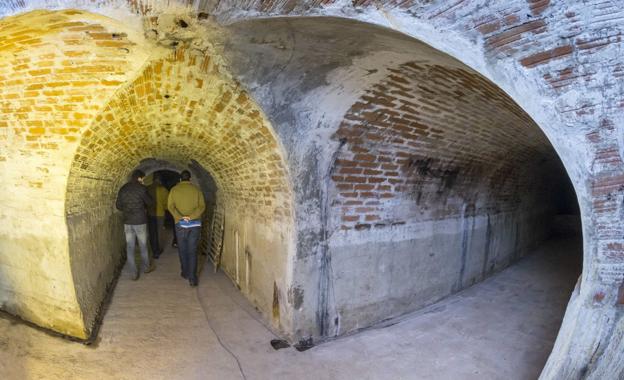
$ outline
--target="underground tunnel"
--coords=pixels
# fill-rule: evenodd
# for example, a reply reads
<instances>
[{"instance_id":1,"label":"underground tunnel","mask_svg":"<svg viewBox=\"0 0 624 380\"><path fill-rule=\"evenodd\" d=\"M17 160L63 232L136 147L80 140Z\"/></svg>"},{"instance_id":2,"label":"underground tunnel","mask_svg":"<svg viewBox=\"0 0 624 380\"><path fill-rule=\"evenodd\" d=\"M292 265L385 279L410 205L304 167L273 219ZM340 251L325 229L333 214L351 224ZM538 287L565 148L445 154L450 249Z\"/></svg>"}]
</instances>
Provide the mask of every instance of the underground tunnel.
<instances>
[{"instance_id":1,"label":"underground tunnel","mask_svg":"<svg viewBox=\"0 0 624 380\"><path fill-rule=\"evenodd\" d=\"M234 230L246 236L239 244L263 248L264 255L254 260L254 289L248 289L250 297L264 310L272 308L274 282L285 277L283 273L289 238L287 230L276 233L289 218L290 208L286 169L276 140L262 114L242 90L220 78L207 56L201 60L178 50L167 59L156 62L145 70L139 78L109 103L103 113L98 116L76 152L68 181L67 215L72 273L78 290L77 297L82 306L86 326L93 323L97 305L92 299L101 299L124 250L124 241L119 216L109 206L132 169L147 157L155 157L183 168L194 157L191 169L195 168L200 182L213 181L220 190L222 206L227 212L226 250L230 251ZM224 256L224 267L228 268L228 256ZM212 177L203 167L209 168Z\"/></svg>"},{"instance_id":2,"label":"underground tunnel","mask_svg":"<svg viewBox=\"0 0 624 380\"><path fill-rule=\"evenodd\" d=\"M215 236L222 238L219 266L237 295L228 294L249 304L246 313L272 334L301 347L325 350L381 328L446 310L440 318L479 318L450 306L470 299L495 315L516 314L511 334L498 342L501 352L511 349L515 336L539 336L537 349L524 362L526 376L582 378L617 373L619 267L605 267L602 257L618 262L618 227L601 227L602 213L618 212L617 177L609 175L597 183L589 172L620 163L617 149L610 145L592 161L587 143L603 144L614 125L603 117L598 132L579 135L557 113L563 106L547 96L532 69L566 57L564 50L510 61L524 32L546 33L541 23L513 30L513 36L465 37L474 30L487 34L494 23L437 36L437 12L405 29L407 13L394 17L366 4L350 4L343 10L270 6L231 12L226 5L190 4L175 8L155 0L148 8L141 2L111 1L88 5L74 2L64 10L44 0L26 8L20 1L0 7L0 61L3 192L8 207L1 217L7 222L0 232L0 301L3 311L47 329L79 339L92 339L100 322L106 328L105 299L112 294L111 307L115 307L115 282L125 259L122 216L113 208L117 192L134 169L174 176L189 168L207 200L199 252L214 257ZM25 213L42 224L35 232L18 215ZM489 297L507 286L509 299ZM214 275L204 268L208 291ZM553 74L538 76L555 87ZM200 308L209 320L201 296L196 293ZM478 325L485 337L491 327ZM524 282L526 294L515 287Z\"/></svg>"},{"instance_id":3,"label":"underground tunnel","mask_svg":"<svg viewBox=\"0 0 624 380\"><path fill-rule=\"evenodd\" d=\"M300 169L315 178L315 184L294 184L318 189L319 214L307 234L321 236L311 258L305 257L307 248L300 245L297 254L303 275L295 277L296 286L305 291L303 310L316 309L316 313L303 316L303 326L314 326L321 339L354 331L423 307L480 281L536 249L552 236L560 212L578 215L566 219L580 235L580 218L575 194L560 159L540 127L504 91L463 64L426 45L387 30L345 20L308 18L257 20L233 24L227 52L234 71L242 78L253 78L250 89L269 87L274 97L257 98L269 114L277 114L274 125L289 145L313 145L314 167ZM289 109L278 109L282 97L292 105ZM308 134L305 126L320 124ZM291 124L301 124L301 129L292 129Z\"/></svg>"}]
</instances>

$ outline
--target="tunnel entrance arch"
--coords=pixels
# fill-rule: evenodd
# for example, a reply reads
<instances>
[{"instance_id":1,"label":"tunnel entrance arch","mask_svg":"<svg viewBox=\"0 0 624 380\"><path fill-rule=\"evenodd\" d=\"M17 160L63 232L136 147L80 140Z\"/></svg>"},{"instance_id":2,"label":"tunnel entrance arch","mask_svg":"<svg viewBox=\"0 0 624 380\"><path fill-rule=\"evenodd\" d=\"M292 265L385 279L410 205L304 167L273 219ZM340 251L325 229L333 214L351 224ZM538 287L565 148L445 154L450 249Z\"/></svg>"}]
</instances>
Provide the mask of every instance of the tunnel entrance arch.
<instances>
[{"instance_id":1,"label":"tunnel entrance arch","mask_svg":"<svg viewBox=\"0 0 624 380\"><path fill-rule=\"evenodd\" d=\"M252 252L254 261L251 286L243 291L255 305L267 315L271 315L275 285L285 290L292 235L291 193L287 169L279 143L263 114L241 87L230 79L214 57L200 56L179 49L147 66L139 77L115 96L84 134L75 155L68 179L66 205L71 267L78 299L83 311L86 326L92 326L105 293L119 264L123 247L121 235L122 227L118 213L114 211L114 197L127 176L143 159L153 157L183 168L193 160L190 166L204 167L212 174L228 216L223 267L228 272L235 251L228 236L230 229L247 230L245 245ZM287 324L288 312L282 310L283 319L273 320L276 327Z\"/></svg>"}]
</instances>

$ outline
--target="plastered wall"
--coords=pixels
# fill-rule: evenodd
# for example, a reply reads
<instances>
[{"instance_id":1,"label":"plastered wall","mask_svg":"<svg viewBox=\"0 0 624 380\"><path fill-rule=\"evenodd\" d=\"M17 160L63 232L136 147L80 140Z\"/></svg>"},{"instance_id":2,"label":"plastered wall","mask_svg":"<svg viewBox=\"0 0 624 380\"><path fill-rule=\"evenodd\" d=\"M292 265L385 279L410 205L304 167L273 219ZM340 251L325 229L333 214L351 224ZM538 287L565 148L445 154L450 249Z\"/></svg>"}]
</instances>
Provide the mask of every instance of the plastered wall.
<instances>
[{"instance_id":1,"label":"plastered wall","mask_svg":"<svg viewBox=\"0 0 624 380\"><path fill-rule=\"evenodd\" d=\"M1 19L0 79L2 89L0 95L0 138L2 145L0 152L1 191L3 195L2 227L0 231L0 281L2 285L0 296L3 309L38 324L69 335L86 338L87 334L72 275L65 215L65 193L69 169L82 131L103 106L106 99L141 66L147 55L146 47L139 47L143 38L140 34L131 40L127 36L132 33L129 26L105 17L74 11L54 12L38 11L30 14Z\"/></svg>"}]
</instances>

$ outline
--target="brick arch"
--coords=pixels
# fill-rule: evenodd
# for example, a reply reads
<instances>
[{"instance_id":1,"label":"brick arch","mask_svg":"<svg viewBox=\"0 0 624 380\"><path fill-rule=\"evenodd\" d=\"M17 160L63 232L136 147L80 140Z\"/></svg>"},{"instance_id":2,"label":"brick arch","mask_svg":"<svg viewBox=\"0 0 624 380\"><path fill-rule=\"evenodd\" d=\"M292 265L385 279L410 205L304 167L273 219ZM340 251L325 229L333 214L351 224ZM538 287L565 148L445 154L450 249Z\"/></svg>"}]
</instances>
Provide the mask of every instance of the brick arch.
<instances>
[{"instance_id":1,"label":"brick arch","mask_svg":"<svg viewBox=\"0 0 624 380\"><path fill-rule=\"evenodd\" d=\"M333 141L322 156L336 158L327 162L332 183L325 189L330 207L326 228L330 237L326 241L333 269L318 268L318 287L331 283L324 296L319 296L317 315L326 315L325 321L315 320L317 330L330 336L341 334L388 317L416 309L472 284L522 256L547 236L553 201L551 190L560 182L568 183L567 174L547 136L526 111L498 86L458 60L454 60L425 44L408 41L400 50L413 52L418 58L410 60L392 51L385 52L388 59L362 58L350 67L351 63L327 63L334 71L315 81L328 84L296 100L298 104L318 103L328 108L334 105L317 100L319 93L350 105L337 121L326 125L322 136L328 136L327 130L335 132L327 140L312 138L315 144L322 145L328 140ZM353 35L385 34L382 40L386 49L391 37L404 42L403 36L346 20L329 19L325 35L331 35L331 25L340 25L341 35L348 42L334 51L326 44L315 47L319 62L331 62L333 55L351 55L348 44L356 45ZM285 20L274 19L257 21L273 33L285 25L300 33L291 39L301 42L301 51L309 47L302 41L305 34L314 35L314 29L305 29L319 23L318 19ZM441 274L435 285L423 290L417 278L427 278L432 260L408 259L431 249L432 256L446 256L462 258L444 267L436 268ZM397 272L371 271L364 273L350 269L358 262L373 263L383 268L395 268ZM310 59L296 53L288 56L295 64L284 69L287 78L295 76L301 64ZM261 27L248 26L257 40L266 41ZM286 50L298 48L274 37L273 44L283 43ZM484 257L471 264L465 257L475 256L477 252ZM304 66L300 72L313 73L313 67ZM367 79L377 73L377 81ZM397 265L397 255L404 260ZM380 293L369 289L386 289ZM489 252L495 246L496 254Z\"/></svg>"},{"instance_id":2,"label":"brick arch","mask_svg":"<svg viewBox=\"0 0 624 380\"><path fill-rule=\"evenodd\" d=\"M71 156L81 132L97 114L103 104L119 87L139 70L148 54L149 47L139 44L144 39L131 26L104 16L76 10L55 11L40 10L0 19L0 72L2 148L0 163L4 183L12 187L11 191L3 191L3 200L17 206L4 216L14 221L10 230L2 231L0 255L9 255L12 265L0 265L3 291L0 295L2 308L36 324L79 338L87 338L81 309L77 302L67 249L67 231L64 221L64 193ZM36 220L38 228L28 228L22 225Z\"/></svg>"},{"instance_id":3,"label":"brick arch","mask_svg":"<svg viewBox=\"0 0 624 380\"><path fill-rule=\"evenodd\" d=\"M78 296L87 324L93 321L101 294L105 290L120 259L120 253L123 247L118 215L113 209L116 193L131 171L145 158L158 158L185 168L193 159L212 173L219 189L230 227L244 228L245 223L262 224L267 231L289 225L292 219L291 194L287 170L278 140L262 113L243 89L222 72L224 68L217 63L215 57L195 55L178 49L165 58L152 61L135 80L116 94L84 133L74 156L67 183L66 211L69 234L71 265ZM256 251L253 274L256 288L245 290L261 309L268 310L272 302L273 282L281 283L286 276L286 263L289 252L284 252L287 241L275 252ZM224 261L226 271L233 269Z\"/></svg>"},{"instance_id":4,"label":"brick arch","mask_svg":"<svg viewBox=\"0 0 624 380\"><path fill-rule=\"evenodd\" d=\"M612 338L604 334L602 327L578 330L577 322L586 318L596 318L606 325L614 326L610 316L618 306L617 296L621 275L616 252L620 244L598 244L595 229L612 218L606 214L616 209L613 191L620 178L621 160L614 147L616 143L612 133L616 129L612 121L617 97L612 93L605 103L610 103L605 116L609 121L600 121L600 131L585 136L584 128L576 125L596 122L596 105L583 100L576 109L571 98L579 88L579 76L568 77L566 69L558 82L547 72L576 63L577 56L568 49L552 48L563 28L565 6L539 10L536 15L547 13L556 18L556 28L546 35L544 26L524 29L515 25L527 17L532 17L533 7L529 13L522 14L528 3L515 4L508 10L510 17L500 20L494 15L479 14L480 9L470 2L464 2L439 14L431 12L445 8L443 1L430 6L414 7L415 15L432 16L426 21L419 17L413 25L408 23L409 16L397 9L389 14L365 5L357 6L362 12L349 13L346 6L340 9L312 10L295 7L286 9L278 2L268 12L258 14L256 8L248 13L242 12L232 16L223 6L221 15L226 22L233 22L230 27L242 36L230 44L249 42L248 50L258 49L258 56L279 67L279 74L262 76L262 70L247 70L243 67L237 69L246 75L260 75L262 79L254 78L255 82L264 84L256 93L288 91L294 109L289 119L280 114L280 118L289 120L297 119L297 113L304 114L300 126L311 125L323 127L307 136L313 149L301 154L302 159L311 156L324 159L316 180L324 182L327 166L338 191L338 186L343 185L344 199L338 199L334 206L352 213L343 220L340 211L327 218L323 215L323 204L331 204L331 184L329 190L330 200L319 199L321 210L318 220L320 225L329 218L334 224L326 234L327 227L319 231L309 231L310 235L317 233L331 238L335 225L347 231L373 231L377 228L386 229L395 222L384 218L378 211L378 204L365 204L367 200L355 199L372 188L379 190L379 194L366 194L376 199L390 189L383 176L388 176L394 167L387 166L382 173L373 172L384 163L376 162L372 166L365 166L378 158L367 156L369 146L358 152L352 151L362 130L345 127L348 123L373 124L377 116L367 115L373 119L363 120L358 113L365 110L353 94L374 90L374 85L379 84L379 88L387 87L388 81L371 82L369 78L374 77L388 69L408 70L404 67L392 67L389 63L399 55L396 51L386 51L388 46L405 40L406 35L414 37L446 58L445 63L452 56L463 70L471 76L472 80L490 82L485 88L494 87L504 99L514 106L506 107L506 113L518 121L533 127L532 132L542 144L535 144L521 135L522 149L512 151L512 158L530 157L534 153L561 168L558 155L562 160L575 188L581 210L584 229L584 264L582 280L573 294L555 347L544 371L544 376L555 376L562 371L569 373L587 370L580 367L579 363L590 359L585 353L598 348L597 341L609 342ZM317 319L300 314L299 329L314 335L333 334L344 326L336 322L340 306L335 304L336 293L329 285L332 270L324 264L317 268L321 274L315 288L308 283L300 286L306 290L308 307L317 307ZM474 174L472 178L488 178L491 184L499 183L509 188L509 192L523 184L498 180L514 167L487 168L482 165L481 170L490 172L484 177ZM363 50L375 45L367 42L383 34L386 45L380 48L388 56L396 55L385 60L371 54L369 64L363 57L367 57ZM356 166L348 159L359 153L363 165L359 167L362 171L341 174L331 168L331 161L335 156L337 165ZM335 112L347 104L347 117L351 119L344 124L330 112L310 111L311 103ZM483 34L493 40L499 33L500 37L496 48L481 49ZM592 170L606 171L598 176L588 171L586 166L595 152L601 152L594 162L600 162ZM609 80L611 90L618 73L607 67L597 67ZM370 36L365 40L349 33L354 19L364 21L356 34ZM595 55L599 49L617 50L617 42L612 46L607 43L590 47L585 46L580 50L592 49ZM339 244L372 243L374 239L349 237ZM299 93L270 83L270 81L286 82L289 87L306 87ZM290 53L281 55L259 47L261 43L270 45L276 51L282 50ZM317 253L326 251L327 241L323 241L315 248L308 251ZM424 171L443 173L450 168L428 166ZM369 183L368 178L357 177L369 169L368 174L382 176ZM402 32L391 37L392 32L373 26L371 22ZM616 236L605 232L599 235L609 241ZM313 30L314 25L322 25L327 29L323 32ZM415 157L414 163L427 162L426 157ZM570 360L568 352L574 352L580 361ZM423 64L422 59L409 61L404 59L404 63ZM598 373L614 363L605 361ZM351 304L355 297L344 297L345 304ZM576 12L569 11L565 17L576 18ZM592 203L593 193L602 199L596 203ZM618 337L611 344L615 347L622 344ZM322 138L328 135L328 130L335 133L334 138ZM583 343L576 345L573 336L578 336ZM317 68L306 62L322 62ZM476 28L483 23L493 23L488 27ZM367 322L355 319L352 326ZM538 164L538 160L526 166L524 170ZM267 108L276 107L274 103L265 102ZM406 154L404 159L411 160L415 155ZM344 65L344 56L353 61ZM377 136L373 139L383 140L388 136ZM349 138L355 138L355 144L349 145ZM389 193L384 194L389 199L397 197ZM608 294L610 298L606 303L602 297ZM437 66L429 60L425 66ZM312 269L306 268L301 273L310 273ZM580 349L586 345L594 347L586 350ZM412 47L415 51L423 48L416 45ZM318 154L319 146L327 149ZM323 263L334 259L320 258ZM547 175L548 170L543 170L540 176ZM418 136L418 127L411 130ZM496 196L502 200L504 194L500 193ZM338 204L344 200L352 204ZM385 103L381 94L379 103ZM318 295L317 301L308 301ZM270 34L276 34L275 38L268 38ZM465 212L476 209L470 206ZM260 43L254 43L251 35ZM587 144L590 137L594 143ZM396 236L390 233L385 238ZM499 148L511 146L507 143ZM281 19L282 14L290 17ZM408 55L409 49L402 49ZM358 192L352 191L358 185ZM322 184L319 191L324 193ZM298 254L306 257L301 250ZM363 103L371 103L369 98ZM328 331L326 324L332 325Z\"/></svg>"},{"instance_id":5,"label":"brick arch","mask_svg":"<svg viewBox=\"0 0 624 380\"><path fill-rule=\"evenodd\" d=\"M200 157L204 165L215 173L215 178L234 203L245 204L250 211L267 218L290 216L289 193L286 170L277 140L264 116L242 88L219 77L212 70L218 71L209 57L195 57L178 50L168 58L150 64L132 84L118 93L84 133L80 146L75 154L68 185L72 195L67 204L68 213L72 214L83 206L79 199L87 199L92 190L80 183L81 179L111 173L106 177L124 179L120 174L127 173L129 167L135 167L142 158L157 157L184 165L189 158Z\"/></svg>"}]
</instances>

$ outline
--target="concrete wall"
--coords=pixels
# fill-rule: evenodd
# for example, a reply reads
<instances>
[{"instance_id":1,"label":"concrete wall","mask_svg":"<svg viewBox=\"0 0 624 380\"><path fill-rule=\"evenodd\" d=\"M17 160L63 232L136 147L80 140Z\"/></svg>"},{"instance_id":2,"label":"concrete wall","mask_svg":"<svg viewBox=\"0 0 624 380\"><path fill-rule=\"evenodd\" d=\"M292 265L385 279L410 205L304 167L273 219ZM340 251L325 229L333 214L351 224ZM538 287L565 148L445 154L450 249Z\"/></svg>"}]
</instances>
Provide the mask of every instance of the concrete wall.
<instances>
[{"instance_id":1,"label":"concrete wall","mask_svg":"<svg viewBox=\"0 0 624 380\"><path fill-rule=\"evenodd\" d=\"M391 227L389 231L351 231L335 234L330 243L329 254L332 258L332 277L335 305L331 305L340 323L331 331L336 335L349 332L429 305L449 295L474 284L511 264L535 248L549 237L553 213L540 204L520 211L487 215L467 215L461 218L416 222L401 226Z\"/></svg>"},{"instance_id":2,"label":"concrete wall","mask_svg":"<svg viewBox=\"0 0 624 380\"><path fill-rule=\"evenodd\" d=\"M257 306L266 319L292 339L296 338L291 335L292 327L292 309L288 302L288 290L290 283L287 267L276 263L285 263L289 261L288 255L293 249L291 225L272 223L236 213L232 208L225 205L226 218L223 253L221 267L225 272L253 304ZM238 250L236 246L238 241Z\"/></svg>"},{"instance_id":3,"label":"concrete wall","mask_svg":"<svg viewBox=\"0 0 624 380\"><path fill-rule=\"evenodd\" d=\"M341 317L338 333L348 332L425 306L475 283L519 258L530 249L532 245L545 238L544 233L535 222L543 220L544 215L526 215L524 220L517 220L514 215L472 216L460 219L420 223L409 228L397 227L393 233L400 237L386 242L387 236L380 237L375 233L344 234L346 239L358 241L358 244L343 245L339 243L331 247L337 315ZM382 256L379 252L389 252Z\"/></svg>"}]
</instances>

